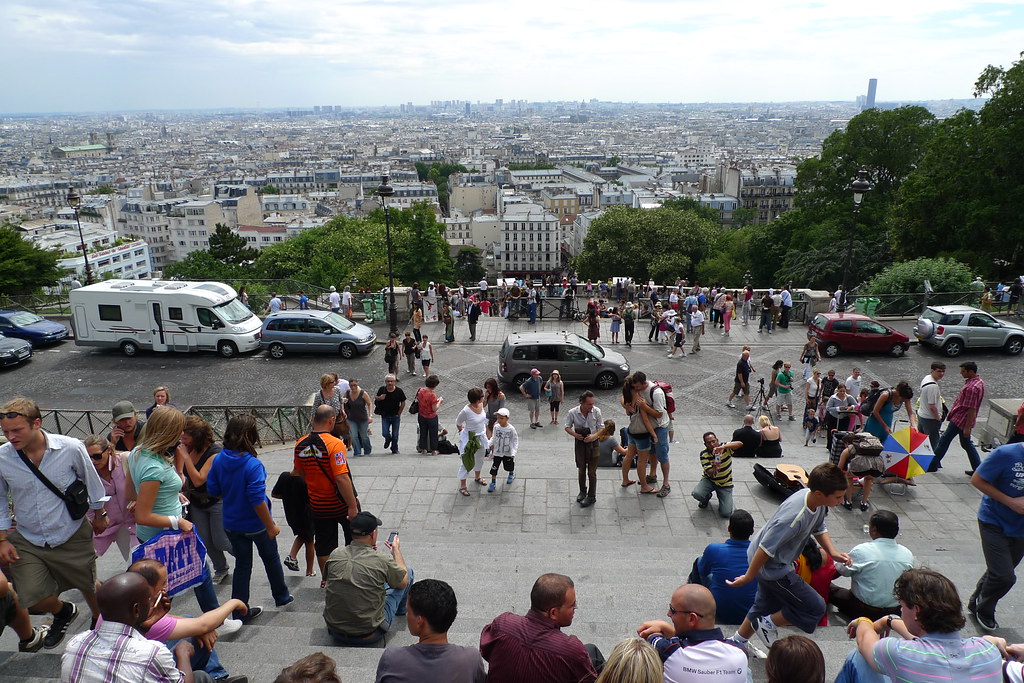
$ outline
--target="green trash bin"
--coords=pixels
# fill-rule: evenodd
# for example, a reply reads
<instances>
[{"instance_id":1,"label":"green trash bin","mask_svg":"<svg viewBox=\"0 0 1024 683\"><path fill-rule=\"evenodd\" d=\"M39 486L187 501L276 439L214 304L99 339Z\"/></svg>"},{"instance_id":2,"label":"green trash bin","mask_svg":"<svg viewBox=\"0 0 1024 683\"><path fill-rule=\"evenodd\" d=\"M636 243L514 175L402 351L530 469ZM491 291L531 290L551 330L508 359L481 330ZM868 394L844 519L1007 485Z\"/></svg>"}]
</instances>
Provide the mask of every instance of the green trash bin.
<instances>
[{"instance_id":1,"label":"green trash bin","mask_svg":"<svg viewBox=\"0 0 1024 683\"><path fill-rule=\"evenodd\" d=\"M855 300L854 305L854 312L861 314L865 314L866 298L860 297Z\"/></svg>"},{"instance_id":2,"label":"green trash bin","mask_svg":"<svg viewBox=\"0 0 1024 683\"><path fill-rule=\"evenodd\" d=\"M864 314L870 317L874 317L881 300L876 297L859 297L855 303L855 312Z\"/></svg>"}]
</instances>

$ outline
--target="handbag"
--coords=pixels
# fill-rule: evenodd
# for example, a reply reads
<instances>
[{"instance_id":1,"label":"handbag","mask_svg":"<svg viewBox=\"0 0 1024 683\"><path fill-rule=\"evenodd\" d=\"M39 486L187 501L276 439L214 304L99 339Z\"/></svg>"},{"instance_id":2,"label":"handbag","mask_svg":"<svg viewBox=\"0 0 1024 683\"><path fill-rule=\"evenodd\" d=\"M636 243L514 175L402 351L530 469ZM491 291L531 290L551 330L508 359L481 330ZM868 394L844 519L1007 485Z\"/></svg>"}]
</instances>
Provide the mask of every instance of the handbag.
<instances>
[{"instance_id":1,"label":"handbag","mask_svg":"<svg viewBox=\"0 0 1024 683\"><path fill-rule=\"evenodd\" d=\"M84 517L89 508L89 500L87 487L81 480L77 479L62 493L36 466L26 455L23 450L18 450L17 453L25 464L42 483L56 495L63 500L72 519L78 520Z\"/></svg>"}]
</instances>

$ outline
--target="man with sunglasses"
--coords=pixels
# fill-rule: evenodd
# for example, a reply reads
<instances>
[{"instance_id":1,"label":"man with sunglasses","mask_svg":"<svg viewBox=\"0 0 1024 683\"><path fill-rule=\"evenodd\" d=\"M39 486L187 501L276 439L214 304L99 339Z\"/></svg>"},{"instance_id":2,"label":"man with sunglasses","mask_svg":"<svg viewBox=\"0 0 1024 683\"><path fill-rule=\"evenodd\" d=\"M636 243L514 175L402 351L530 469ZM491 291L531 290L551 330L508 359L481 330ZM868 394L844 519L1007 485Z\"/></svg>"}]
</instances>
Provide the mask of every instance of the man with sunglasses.
<instances>
[{"instance_id":1,"label":"man with sunglasses","mask_svg":"<svg viewBox=\"0 0 1024 683\"><path fill-rule=\"evenodd\" d=\"M721 630L716 627L716 602L709 589L699 584L685 584L674 590L668 608L668 616L672 622L658 620L645 622L636 630L640 637L647 639L659 654L664 665L664 677L665 681L698 680L712 680L718 683L745 683L748 679L748 660L746 652L734 642L726 640Z\"/></svg>"},{"instance_id":2,"label":"man with sunglasses","mask_svg":"<svg viewBox=\"0 0 1024 683\"><path fill-rule=\"evenodd\" d=\"M44 641L44 647L53 649L61 643L69 626L79 614L75 603L61 601L58 595L75 587L81 592L96 619L99 613L96 601L96 556L92 541L93 533L103 533L109 521L103 507L106 492L81 440L42 431L40 410L35 402L26 398L17 398L7 402L0 410L0 428L9 442L0 447L0 502L11 497L18 524L14 529L8 504L0 505L0 563L8 564L21 601L33 613L51 613L54 620ZM54 493L22 458L19 452L62 493L77 480L86 483L90 509L97 511L94 520L72 518L63 498Z\"/></svg>"}]
</instances>

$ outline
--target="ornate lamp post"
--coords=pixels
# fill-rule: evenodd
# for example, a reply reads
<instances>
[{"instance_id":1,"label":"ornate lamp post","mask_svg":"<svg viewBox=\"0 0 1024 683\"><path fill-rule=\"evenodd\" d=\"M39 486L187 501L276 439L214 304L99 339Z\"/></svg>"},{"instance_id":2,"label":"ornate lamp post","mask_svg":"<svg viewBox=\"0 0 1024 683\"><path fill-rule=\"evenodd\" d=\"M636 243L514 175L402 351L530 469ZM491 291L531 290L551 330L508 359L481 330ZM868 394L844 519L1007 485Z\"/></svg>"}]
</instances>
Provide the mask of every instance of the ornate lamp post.
<instances>
[{"instance_id":1,"label":"ornate lamp post","mask_svg":"<svg viewBox=\"0 0 1024 683\"><path fill-rule=\"evenodd\" d=\"M859 212L864 196L874 188L868 179L868 171L862 168L858 173L857 179L853 180L848 189L852 192L854 201L853 222L850 230L843 271L842 283L843 295L843 301L838 303L842 307L838 310L846 310L849 294L849 278L855 237Z\"/></svg>"},{"instance_id":2,"label":"ornate lamp post","mask_svg":"<svg viewBox=\"0 0 1024 683\"><path fill-rule=\"evenodd\" d=\"M394 189L389 183L389 173L383 173L381 185L377 189L377 196L384 213L386 228L387 262L388 271L389 301L388 307L389 315L390 332L397 335L398 331L397 318L397 307L395 298L393 264L393 257L392 240L387 199L394 195Z\"/></svg>"},{"instance_id":3,"label":"ornate lamp post","mask_svg":"<svg viewBox=\"0 0 1024 683\"><path fill-rule=\"evenodd\" d=\"M80 220L80 212L81 198L72 186L66 198L69 206L73 209L75 215L83 256L86 282L87 286L92 284L92 276L87 254L88 248L84 239L84 235Z\"/></svg>"}]
</instances>

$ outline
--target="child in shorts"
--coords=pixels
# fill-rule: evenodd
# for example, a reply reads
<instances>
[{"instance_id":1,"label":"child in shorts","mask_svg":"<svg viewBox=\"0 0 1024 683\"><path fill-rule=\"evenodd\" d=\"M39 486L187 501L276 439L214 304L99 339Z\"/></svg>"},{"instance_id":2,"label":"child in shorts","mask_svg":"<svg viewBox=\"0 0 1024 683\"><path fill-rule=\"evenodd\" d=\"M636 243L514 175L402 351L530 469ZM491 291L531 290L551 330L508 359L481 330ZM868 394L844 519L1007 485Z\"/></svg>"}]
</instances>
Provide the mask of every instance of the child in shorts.
<instances>
[{"instance_id":1,"label":"child in shorts","mask_svg":"<svg viewBox=\"0 0 1024 683\"><path fill-rule=\"evenodd\" d=\"M296 537L290 551L282 563L291 571L299 571L297 555L300 548L305 547L306 576L316 576L314 565L315 561L313 520L304 478L294 476L289 472L282 472L271 492L272 497L282 500L287 523Z\"/></svg>"},{"instance_id":2,"label":"child in shorts","mask_svg":"<svg viewBox=\"0 0 1024 683\"><path fill-rule=\"evenodd\" d=\"M816 416L816 412L814 408L809 408L803 422L803 428L805 431L805 446L809 446L808 441L816 443L817 432L819 425L819 421Z\"/></svg>"},{"instance_id":3,"label":"child in shorts","mask_svg":"<svg viewBox=\"0 0 1024 683\"><path fill-rule=\"evenodd\" d=\"M503 465L505 470L508 474L506 482L509 486L515 479L515 464L514 460L518 449L519 441L517 430L509 423L510 411L506 408L500 408L496 413L496 423L493 428L492 436L490 440L491 452L493 459L490 471L492 480L488 487L487 492L495 492L496 482L499 467Z\"/></svg>"}]
</instances>

